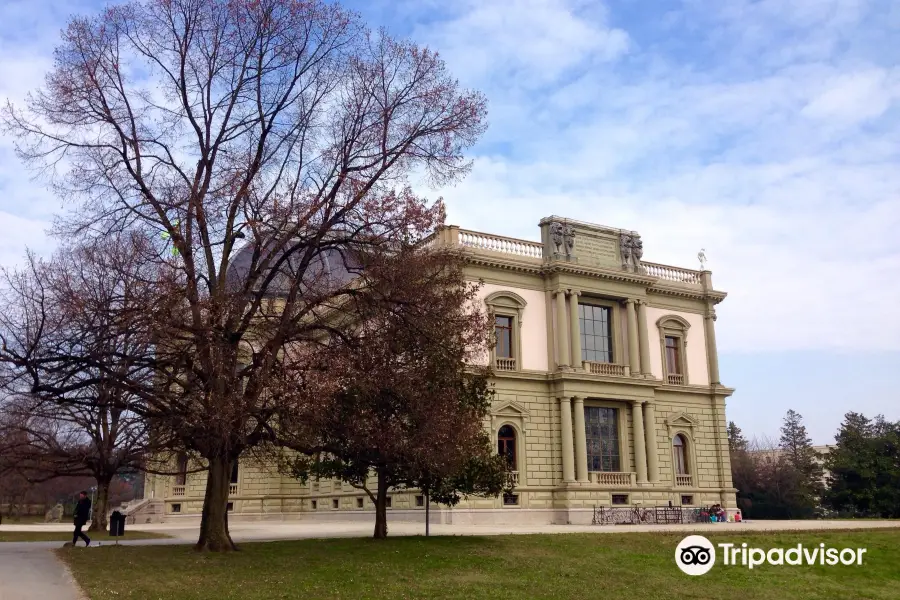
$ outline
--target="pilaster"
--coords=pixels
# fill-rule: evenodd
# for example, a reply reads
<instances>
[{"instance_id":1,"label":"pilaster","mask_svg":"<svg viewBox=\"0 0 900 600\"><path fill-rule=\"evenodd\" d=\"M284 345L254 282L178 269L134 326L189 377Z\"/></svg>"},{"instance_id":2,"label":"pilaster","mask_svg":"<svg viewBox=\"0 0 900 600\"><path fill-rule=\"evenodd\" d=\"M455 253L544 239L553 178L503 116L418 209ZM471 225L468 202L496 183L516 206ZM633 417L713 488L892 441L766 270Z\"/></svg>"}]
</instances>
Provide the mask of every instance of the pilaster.
<instances>
[{"instance_id":1,"label":"pilaster","mask_svg":"<svg viewBox=\"0 0 900 600\"><path fill-rule=\"evenodd\" d=\"M704 315L704 327L709 375L709 380L712 385L721 385L720 379L717 350L714 324L716 319L715 311L711 306Z\"/></svg>"},{"instance_id":2,"label":"pilaster","mask_svg":"<svg viewBox=\"0 0 900 600\"><path fill-rule=\"evenodd\" d=\"M626 304L627 317L629 364L631 375L636 375L641 374L639 349L638 330L637 319L635 309L635 299L627 299Z\"/></svg>"},{"instance_id":3,"label":"pilaster","mask_svg":"<svg viewBox=\"0 0 900 600\"><path fill-rule=\"evenodd\" d=\"M582 355L579 320L579 309L578 298L581 293L577 290L569 290L570 327L569 333L571 344L571 366L576 369L582 369Z\"/></svg>"},{"instance_id":4,"label":"pilaster","mask_svg":"<svg viewBox=\"0 0 900 600\"><path fill-rule=\"evenodd\" d=\"M633 412L632 417L633 438L635 459L635 465L638 483L647 483L647 464L646 441L644 430L642 406L642 401L632 401Z\"/></svg>"},{"instance_id":5,"label":"pilaster","mask_svg":"<svg viewBox=\"0 0 900 600\"><path fill-rule=\"evenodd\" d=\"M641 372L644 377L649 378L653 377L650 363L649 340L647 321L647 308L646 301L640 300L637 304L638 312L637 317L638 323L639 349Z\"/></svg>"},{"instance_id":6,"label":"pilaster","mask_svg":"<svg viewBox=\"0 0 900 600\"><path fill-rule=\"evenodd\" d=\"M659 469L657 436L655 418L655 408L654 403L649 401L645 403L643 412L644 420L644 429L647 461L648 467L648 478L651 483L655 483L659 481Z\"/></svg>"},{"instance_id":7,"label":"pilaster","mask_svg":"<svg viewBox=\"0 0 900 600\"><path fill-rule=\"evenodd\" d=\"M561 432L562 454L563 482L570 483L575 481L574 458L572 418L571 405L569 397L560 397Z\"/></svg>"},{"instance_id":8,"label":"pilaster","mask_svg":"<svg viewBox=\"0 0 900 600\"><path fill-rule=\"evenodd\" d=\"M557 364L558 368L564 369L569 366L569 346L566 333L569 328L568 326L569 320L566 309L565 294L565 290L560 290L555 293L556 297L556 307L557 311L556 326L557 348Z\"/></svg>"},{"instance_id":9,"label":"pilaster","mask_svg":"<svg viewBox=\"0 0 900 600\"><path fill-rule=\"evenodd\" d=\"M575 446L575 468L577 481L581 483L588 483L588 472L586 442L585 417L584 410L584 399L575 395L573 398Z\"/></svg>"}]
</instances>

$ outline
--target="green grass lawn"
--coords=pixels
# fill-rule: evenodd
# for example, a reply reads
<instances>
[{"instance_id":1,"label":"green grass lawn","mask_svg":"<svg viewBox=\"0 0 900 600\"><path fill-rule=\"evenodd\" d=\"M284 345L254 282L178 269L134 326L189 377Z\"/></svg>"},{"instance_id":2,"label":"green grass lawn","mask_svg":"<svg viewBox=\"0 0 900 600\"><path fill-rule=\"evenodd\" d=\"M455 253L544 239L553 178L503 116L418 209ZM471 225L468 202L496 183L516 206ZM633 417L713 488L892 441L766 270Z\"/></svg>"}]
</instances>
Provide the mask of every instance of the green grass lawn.
<instances>
[{"instance_id":1,"label":"green grass lawn","mask_svg":"<svg viewBox=\"0 0 900 600\"><path fill-rule=\"evenodd\" d=\"M0 543L5 542L24 542L47 541L58 541L63 542L72 540L72 531L0 531ZM120 537L119 540L130 540L165 538L171 537L161 533L137 531L126 531L124 537ZM93 541L108 542L114 542L116 538L110 537L107 532L100 533L92 532L85 532ZM83 541L79 540L79 546L83 545Z\"/></svg>"},{"instance_id":2,"label":"green grass lawn","mask_svg":"<svg viewBox=\"0 0 900 600\"><path fill-rule=\"evenodd\" d=\"M763 548L796 546L799 541L808 546L863 547L869 549L861 566L803 566L723 567L720 558L709 574L693 578L681 573L674 563L675 547L684 535L671 533L526 535L487 537L398 537L379 542L369 539L337 539L243 544L241 552L224 555L198 554L186 546L106 547L93 551L58 551L91 599L128 598L180 600L213 598L246 600L360 598L387 599L588 599L598 598L771 600L844 598L896 600L900 594L900 529L845 532L741 534L738 530L708 536L714 541L741 543Z\"/></svg>"}]
</instances>

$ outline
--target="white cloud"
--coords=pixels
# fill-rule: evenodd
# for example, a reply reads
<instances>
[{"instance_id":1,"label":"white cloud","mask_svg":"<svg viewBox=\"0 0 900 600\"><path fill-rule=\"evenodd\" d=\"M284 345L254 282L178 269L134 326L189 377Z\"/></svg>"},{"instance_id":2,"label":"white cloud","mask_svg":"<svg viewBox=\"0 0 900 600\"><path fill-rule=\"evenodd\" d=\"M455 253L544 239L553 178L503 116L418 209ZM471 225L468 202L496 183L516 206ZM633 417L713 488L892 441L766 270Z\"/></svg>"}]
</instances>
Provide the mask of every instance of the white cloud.
<instances>
[{"instance_id":1,"label":"white cloud","mask_svg":"<svg viewBox=\"0 0 900 600\"><path fill-rule=\"evenodd\" d=\"M681 18L702 13L711 33L697 42L707 55L674 58L661 49L630 42L628 54L613 55L599 65L590 51L570 44L564 66L579 75L541 94L524 94L510 81L503 61L479 77L491 101L490 153L479 156L470 178L444 192L452 222L474 229L536 239L538 219L553 213L642 232L647 260L694 267L700 246L710 255L716 287L729 292L718 322L720 350L900 350L900 170L900 121L896 116L897 82L890 60L862 42L875 34L862 21L873 18L862 2L750 2L730 0L720 3L688 3ZM458 24L479 14L474 13L421 34L454 47L465 45L469 54L507 56L505 23L484 21L476 37L461 33ZM557 38L551 27L534 29L528 43L538 49ZM566 19L587 18L553 4ZM463 63L453 66L465 81L470 72ZM669 15L666 27L680 21Z\"/></svg>"}]
</instances>

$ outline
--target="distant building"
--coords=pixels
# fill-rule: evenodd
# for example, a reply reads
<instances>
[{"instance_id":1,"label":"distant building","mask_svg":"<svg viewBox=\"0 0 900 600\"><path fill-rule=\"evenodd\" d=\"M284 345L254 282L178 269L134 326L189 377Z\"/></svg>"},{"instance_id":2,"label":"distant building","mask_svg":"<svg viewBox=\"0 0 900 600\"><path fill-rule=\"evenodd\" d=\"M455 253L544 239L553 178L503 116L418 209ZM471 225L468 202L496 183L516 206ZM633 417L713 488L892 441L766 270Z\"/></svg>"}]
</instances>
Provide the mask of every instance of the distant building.
<instances>
[{"instance_id":1,"label":"distant building","mask_svg":"<svg viewBox=\"0 0 900 600\"><path fill-rule=\"evenodd\" d=\"M434 507L435 521L461 523L590 523L595 505L709 505L717 502L733 512L736 508L726 433L725 400L734 392L720 383L715 333L715 307L727 295L713 288L710 272L643 262L644 246L639 233L550 216L540 221L541 242L448 227L434 234L427 244L457 246L468 255L467 276L473 281L484 281L480 297L494 317L497 344L490 356L496 393L488 426L497 451L509 459L516 491L501 498L469 500L452 509ZM338 481L311 481L305 484L244 460L232 473L231 518L286 518L312 520L368 518L374 507L362 492ZM144 503L133 510L167 520L200 514L206 475L189 473L185 462L182 477L148 476ZM390 519L422 520L425 500L416 489L391 493Z\"/></svg>"}]
</instances>

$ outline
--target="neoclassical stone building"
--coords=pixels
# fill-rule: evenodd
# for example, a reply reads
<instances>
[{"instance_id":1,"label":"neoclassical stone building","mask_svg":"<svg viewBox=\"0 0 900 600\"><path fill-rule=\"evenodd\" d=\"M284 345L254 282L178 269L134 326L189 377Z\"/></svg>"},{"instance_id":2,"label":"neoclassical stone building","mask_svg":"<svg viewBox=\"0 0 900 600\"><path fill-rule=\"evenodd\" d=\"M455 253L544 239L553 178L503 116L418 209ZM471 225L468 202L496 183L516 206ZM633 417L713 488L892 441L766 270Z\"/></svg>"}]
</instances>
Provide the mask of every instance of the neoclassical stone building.
<instances>
[{"instance_id":1,"label":"neoclassical stone building","mask_svg":"<svg viewBox=\"0 0 900 600\"><path fill-rule=\"evenodd\" d=\"M715 307L727 294L713 289L711 273L645 262L639 233L551 216L540 221L541 243L447 227L427 241L461 248L468 257L467 276L482 283L481 298L496 320L497 345L491 354L496 394L488 424L498 451L508 457L516 482L514 493L495 499L472 499L452 509L433 506L431 512L434 522L477 523L591 523L594 506L698 506L719 503L733 512L735 505L726 433L725 399L734 392L720 383L715 336ZM312 481L304 485L260 465L241 463L233 474L231 497L232 518L325 519L371 518L373 507L364 493L338 481ZM147 477L145 500L130 508L137 521L197 517L201 508L205 482L202 473L173 477ZM413 489L392 494L389 519L424 520L424 498Z\"/></svg>"}]
</instances>

